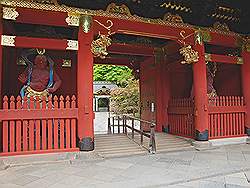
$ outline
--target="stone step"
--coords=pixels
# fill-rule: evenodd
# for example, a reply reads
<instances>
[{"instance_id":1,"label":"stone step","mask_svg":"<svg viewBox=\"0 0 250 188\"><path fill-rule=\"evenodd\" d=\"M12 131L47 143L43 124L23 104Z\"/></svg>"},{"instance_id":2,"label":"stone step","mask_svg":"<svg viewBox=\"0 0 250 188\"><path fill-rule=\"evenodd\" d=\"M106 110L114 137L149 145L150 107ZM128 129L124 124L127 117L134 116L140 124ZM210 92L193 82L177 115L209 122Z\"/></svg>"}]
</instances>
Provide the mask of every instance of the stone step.
<instances>
[{"instance_id":1,"label":"stone step","mask_svg":"<svg viewBox=\"0 0 250 188\"><path fill-rule=\"evenodd\" d=\"M135 143L135 145L130 144L118 145L110 145L102 146L96 145L95 149L99 149L102 150L112 148L113 149L128 148L135 148L136 146L141 147Z\"/></svg>"},{"instance_id":2,"label":"stone step","mask_svg":"<svg viewBox=\"0 0 250 188\"><path fill-rule=\"evenodd\" d=\"M104 135L95 135L95 150L100 156L109 157L124 156L142 154L147 154L148 152L146 149L140 146L132 140L128 138L125 134L108 134ZM193 148L189 142L185 139L164 133L156 133L156 149L157 153L160 152L166 152L193 149ZM144 137L144 141L143 143L145 147L148 147L149 143L149 138ZM139 143L140 141L140 135L136 134L135 137L135 141ZM131 133L130 136L131 138Z\"/></svg>"}]
</instances>

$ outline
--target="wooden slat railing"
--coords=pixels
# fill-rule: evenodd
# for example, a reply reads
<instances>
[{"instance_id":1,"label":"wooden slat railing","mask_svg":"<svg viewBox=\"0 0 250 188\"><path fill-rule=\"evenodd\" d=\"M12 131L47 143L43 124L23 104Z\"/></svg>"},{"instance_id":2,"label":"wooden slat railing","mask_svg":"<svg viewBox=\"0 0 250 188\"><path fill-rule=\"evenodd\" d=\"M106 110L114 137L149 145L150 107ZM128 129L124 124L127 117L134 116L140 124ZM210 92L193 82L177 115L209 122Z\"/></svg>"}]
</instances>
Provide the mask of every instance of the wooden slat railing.
<instances>
[{"instance_id":1,"label":"wooden slat railing","mask_svg":"<svg viewBox=\"0 0 250 188\"><path fill-rule=\"evenodd\" d=\"M239 96L219 96L221 97L216 97L208 99L208 103L209 123L209 139L220 138L232 137L239 136L244 136L245 134L245 129L244 131L245 123L245 117L246 107L244 104L244 98Z\"/></svg>"},{"instance_id":2,"label":"wooden slat railing","mask_svg":"<svg viewBox=\"0 0 250 188\"><path fill-rule=\"evenodd\" d=\"M78 114L78 110L76 107L76 100L75 96L70 97L66 96L65 101L63 96L51 98L37 98L29 97L31 98L24 97L23 99L19 96L16 98L12 96L10 100L6 95L3 100L3 108L0 112L0 120L2 121L3 137L3 150L0 155L12 155L30 153L38 153L58 151L66 151L79 150L76 146L76 122Z\"/></svg>"},{"instance_id":3,"label":"wooden slat railing","mask_svg":"<svg viewBox=\"0 0 250 188\"><path fill-rule=\"evenodd\" d=\"M169 133L176 135L193 138L195 133L194 128L194 100L190 98L183 98L179 99L171 99L169 102L168 110L169 124Z\"/></svg>"},{"instance_id":4,"label":"wooden slat railing","mask_svg":"<svg viewBox=\"0 0 250 188\"><path fill-rule=\"evenodd\" d=\"M155 133L155 123L130 116L126 115L120 115L122 116L117 116L109 117L108 120L108 133L110 134L121 133L125 134L131 139L138 144L148 150L152 154L156 153ZM144 130L144 126L150 126L150 132L145 132ZM144 144L144 137L148 138L149 140L148 146ZM139 141L135 138L135 133L138 133L140 137ZM135 121L139 121L139 130L135 125ZM130 133L128 129L132 131ZM118 127L117 128L117 129L114 128Z\"/></svg>"}]
</instances>

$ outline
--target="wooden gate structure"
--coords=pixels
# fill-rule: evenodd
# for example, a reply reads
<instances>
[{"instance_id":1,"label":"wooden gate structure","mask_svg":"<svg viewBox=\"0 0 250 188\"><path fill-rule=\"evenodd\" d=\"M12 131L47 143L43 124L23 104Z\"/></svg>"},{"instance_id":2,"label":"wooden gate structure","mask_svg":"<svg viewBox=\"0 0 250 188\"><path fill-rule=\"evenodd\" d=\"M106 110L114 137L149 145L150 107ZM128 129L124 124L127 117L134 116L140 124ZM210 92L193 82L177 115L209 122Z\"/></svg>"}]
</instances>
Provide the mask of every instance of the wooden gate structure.
<instances>
[{"instance_id":1,"label":"wooden gate structure","mask_svg":"<svg viewBox=\"0 0 250 188\"><path fill-rule=\"evenodd\" d=\"M161 19L144 18L136 15L132 15L127 6L111 3L106 10L90 10L36 0L1 0L0 33L1 37L0 56L0 104L2 104L0 112L2 154L6 155L15 153L75 150L77 146L82 151L89 151L94 149L93 108L93 63L130 66L140 79L140 83L142 115L141 119L156 121L156 131L168 130L173 134L194 138L198 141L205 141L216 138L250 135L250 91L249 87L250 79L250 40L246 36L231 31L224 25L216 24L212 27L200 27L191 25L184 22L181 16L168 13ZM21 69L16 64L19 54L18 50L24 48L45 49L53 56L71 58L72 62L66 61L62 62L57 61L55 65L63 81L62 88L56 95L62 95L65 99L61 97L57 100L42 101L41 109L26 109L24 100L17 97L21 86L16 79ZM208 99L206 63L221 65L214 83L218 97L212 101ZM130 36L151 40L155 39L164 41L163 45L151 46L111 41L109 37L116 37L117 35ZM44 36L42 31L38 35L21 29L45 26L58 32L64 29L67 35L51 34ZM73 68L65 70L61 68L69 65ZM33 100L29 103L36 103L38 108L38 101ZM117 56L106 56L107 52ZM133 59L125 56L142 57ZM230 71L235 73L233 78L230 74ZM27 124L29 128L26 132Z\"/></svg>"}]
</instances>

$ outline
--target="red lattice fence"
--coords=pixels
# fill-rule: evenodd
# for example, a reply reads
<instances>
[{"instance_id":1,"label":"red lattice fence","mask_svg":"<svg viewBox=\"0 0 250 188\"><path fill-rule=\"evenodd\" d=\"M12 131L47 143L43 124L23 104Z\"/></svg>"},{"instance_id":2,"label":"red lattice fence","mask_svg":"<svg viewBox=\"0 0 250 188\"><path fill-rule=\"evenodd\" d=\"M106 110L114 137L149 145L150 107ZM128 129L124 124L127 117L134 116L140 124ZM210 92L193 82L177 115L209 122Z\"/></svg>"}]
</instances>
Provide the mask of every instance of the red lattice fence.
<instances>
[{"instance_id":1,"label":"red lattice fence","mask_svg":"<svg viewBox=\"0 0 250 188\"><path fill-rule=\"evenodd\" d=\"M70 97L66 96L65 101L63 96L51 98L30 98L24 97L22 100L20 96L16 98L12 96L9 100L6 95L3 100L3 110L0 111L0 120L2 120L2 128L3 134L2 147L3 151L0 155L12 155L30 153L57 152L55 151L68 151L79 150L76 146L76 122L78 113L78 109L76 107L76 100L75 96Z\"/></svg>"},{"instance_id":2,"label":"red lattice fence","mask_svg":"<svg viewBox=\"0 0 250 188\"><path fill-rule=\"evenodd\" d=\"M193 99L187 98L183 98L181 99L171 99L169 102L168 114L169 118L169 131L171 134L178 135L186 137L190 137L193 138L194 136L194 103Z\"/></svg>"},{"instance_id":3,"label":"red lattice fence","mask_svg":"<svg viewBox=\"0 0 250 188\"><path fill-rule=\"evenodd\" d=\"M210 139L217 138L221 138L239 136L244 136L245 134L244 130L245 122L245 116L246 108L244 104L244 100L243 97L235 96L222 96L218 97L212 98L208 100L209 124L209 137Z\"/></svg>"}]
</instances>

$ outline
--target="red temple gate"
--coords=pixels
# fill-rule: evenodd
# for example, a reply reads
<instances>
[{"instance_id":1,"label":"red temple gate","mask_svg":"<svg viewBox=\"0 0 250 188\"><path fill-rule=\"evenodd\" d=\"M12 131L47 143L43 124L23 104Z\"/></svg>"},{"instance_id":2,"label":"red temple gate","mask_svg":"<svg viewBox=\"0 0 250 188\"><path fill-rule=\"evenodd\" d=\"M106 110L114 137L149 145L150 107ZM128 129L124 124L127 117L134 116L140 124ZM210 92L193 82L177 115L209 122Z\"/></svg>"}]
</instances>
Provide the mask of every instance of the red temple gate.
<instances>
[{"instance_id":1,"label":"red temple gate","mask_svg":"<svg viewBox=\"0 0 250 188\"><path fill-rule=\"evenodd\" d=\"M91 44L95 36L99 33L107 33L107 28L98 23L108 23L112 21L112 31L117 34L132 35L165 39L170 41L166 48L162 47L159 55L157 49L134 47L124 44L115 44L110 47L110 51L126 54L142 55L146 58L140 65L142 107L144 108L142 114L147 119L156 121L156 131L168 130L173 134L194 138L199 141L205 141L214 138L250 135L250 90L248 86L250 82L250 60L249 39L242 44L238 44L238 40L243 40L241 36L232 32L213 29L196 28L190 25L182 23L174 23L167 21L160 21L125 15L113 14L109 12L88 11L65 6L59 7L52 5L44 6L34 3L28 2L21 4L17 0L9 3L3 3L5 10L10 7L10 11L17 12L16 17L4 15L0 20L0 32L2 41L0 48L0 77L3 82L8 84L3 76L3 68L8 62L4 59L6 50L16 48L36 48L65 51L72 50L77 52L75 75L76 79L66 84L69 88L75 80L75 86L77 102L77 107L74 102L66 99L66 104L62 100L57 109L56 99L52 103L56 107L52 109L46 108L44 104L42 109L29 110L24 108L20 109L21 102L19 98L11 98L9 104L5 99L3 108L0 112L4 137L4 152L13 152L34 151L38 148L43 151L73 149L79 144L80 150L94 150L93 111L93 62L105 62L105 60L95 59L91 51ZM237 79L234 84L241 86L235 94L225 93L218 94L220 98L215 98L212 103L207 94L207 86L206 65L207 61L214 63L240 64L239 74L241 75L241 85ZM75 27L78 32L76 40L20 36L12 36L10 27L5 27L7 22L11 24L30 24L56 26L67 28ZM198 62L189 65L189 69L178 73L173 69L179 69L181 59L171 59L170 56L177 56L176 53L183 44L178 41L182 40L180 33L184 32L187 37L184 42L192 47L199 55ZM220 53L229 48L242 48L242 53L238 56ZM0 86L1 100L5 94L2 81ZM152 114L150 110L153 102L157 110ZM206 48L208 45L212 46L212 51L208 53ZM217 86L217 90L226 84L222 82ZM79 142L75 144L74 130ZM193 99L189 98L193 86ZM122 65L128 65L132 62L125 61ZM30 127L26 132L27 121ZM219 51L217 45L223 46ZM58 122L60 129L54 125ZM61 106L65 113L61 113ZM59 145L57 149L57 143L60 139ZM61 91L65 96L65 90ZM8 98L12 95L8 93ZM58 141L56 135L58 131Z\"/></svg>"}]
</instances>

